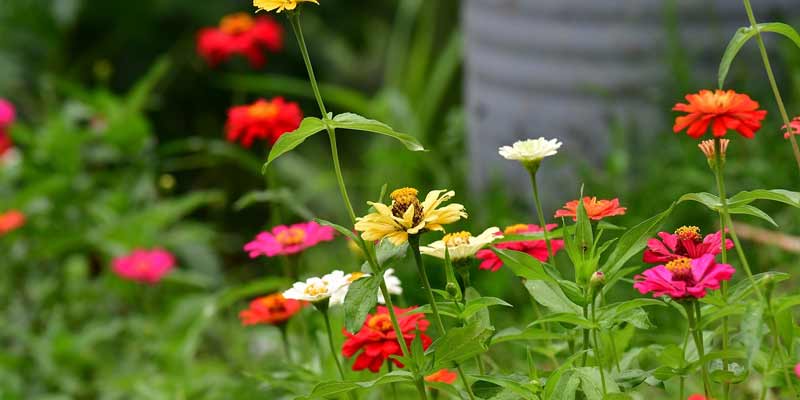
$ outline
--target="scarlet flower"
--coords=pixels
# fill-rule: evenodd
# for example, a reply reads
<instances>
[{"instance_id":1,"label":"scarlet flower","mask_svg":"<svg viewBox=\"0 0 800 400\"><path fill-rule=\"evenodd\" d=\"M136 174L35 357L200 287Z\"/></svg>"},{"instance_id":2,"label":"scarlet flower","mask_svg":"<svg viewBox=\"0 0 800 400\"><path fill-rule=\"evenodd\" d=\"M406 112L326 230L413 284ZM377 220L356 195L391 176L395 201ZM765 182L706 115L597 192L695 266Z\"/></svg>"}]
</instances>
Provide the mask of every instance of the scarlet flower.
<instances>
[{"instance_id":1,"label":"scarlet flower","mask_svg":"<svg viewBox=\"0 0 800 400\"><path fill-rule=\"evenodd\" d=\"M708 90L702 90L698 93L684 96L689 104L679 103L674 106L673 111L687 112L687 115L677 117L673 129L676 134L687 128L687 134L696 139L703 136L711 125L713 137L724 137L729 129L735 130L745 138L753 138L756 131L761 128L761 122L768 113L764 110L759 110L759 104L747 95L737 93L732 90L725 91L721 90L712 91Z\"/></svg>"},{"instance_id":2,"label":"scarlet flower","mask_svg":"<svg viewBox=\"0 0 800 400\"><path fill-rule=\"evenodd\" d=\"M704 396L705 395L697 394L692 394L686 399L689 400L712 400L714 399L709 399Z\"/></svg>"},{"instance_id":3,"label":"scarlet flower","mask_svg":"<svg viewBox=\"0 0 800 400\"><path fill-rule=\"evenodd\" d=\"M301 122L303 115L297 103L285 101L281 96L268 101L262 98L251 104L231 107L228 111L228 116L225 129L228 141L233 142L240 141L243 147L250 148L256 139L267 140L271 146L284 134L297 130Z\"/></svg>"},{"instance_id":4,"label":"scarlet flower","mask_svg":"<svg viewBox=\"0 0 800 400\"><path fill-rule=\"evenodd\" d=\"M786 131L784 135L784 139L789 139L793 132L794 135L800 135L800 116L799 116L797 117L796 117L790 122L788 126L784 125L783 127Z\"/></svg>"},{"instance_id":5,"label":"scarlet flower","mask_svg":"<svg viewBox=\"0 0 800 400\"><path fill-rule=\"evenodd\" d=\"M549 257L545 240L529 240L527 241L503 242L493 246L499 249L506 249L524 252L545 263ZM479 266L480 269L487 270L495 272L503 266L502 260L492 251L488 249L484 249L476 252L476 258L482 260ZM498 232L498 235L509 235L542 232L542 227L532 224L518 224L506 227L502 234ZM553 239L551 242L553 252L556 253L564 247L564 240ZM554 229L559 225L555 224L548 224L546 227L548 232Z\"/></svg>"},{"instance_id":6,"label":"scarlet flower","mask_svg":"<svg viewBox=\"0 0 800 400\"><path fill-rule=\"evenodd\" d=\"M249 308L241 311L239 316L244 326L260 324L279 325L286 323L291 317L299 312L307 303L292 299L287 299L280 293L274 293L251 301Z\"/></svg>"},{"instance_id":7,"label":"scarlet flower","mask_svg":"<svg viewBox=\"0 0 800 400\"><path fill-rule=\"evenodd\" d=\"M379 306L376 313L368 315L364 325L358 333L354 334L344 331L343 332L347 338L343 345L342 354L349 358L360 352L352 367L354 371L368 369L375 373L379 372L383 363L393 355L400 356L402 351L388 312L388 308L384 306ZM417 307L412 307L404 309L395 307L399 326L406 344L410 346L415 337L416 329L424 333L427 329L429 324L423 313L408 313ZM420 336L424 350L428 348L432 341L430 337L421 332ZM403 364L391 357L392 362L402 369Z\"/></svg>"},{"instance_id":8,"label":"scarlet flower","mask_svg":"<svg viewBox=\"0 0 800 400\"><path fill-rule=\"evenodd\" d=\"M325 241L331 241L334 237L334 229L330 227L321 225L313 221L295 224L289 226L283 225L274 227L271 232L262 232L257 235L254 240L248 243L244 246L244 250L249 253L250 258L255 258L261 255L268 257L272 257L280 255L289 255L298 253L306 249Z\"/></svg>"},{"instance_id":9,"label":"scarlet flower","mask_svg":"<svg viewBox=\"0 0 800 400\"><path fill-rule=\"evenodd\" d=\"M588 217L593 220L600 220L606 217L621 215L625 215L626 207L620 207L618 198L607 200L599 200L595 197L583 197L584 208ZM565 204L563 209L556 210L555 218L564 217L571 217L577 221L578 200L573 200Z\"/></svg>"},{"instance_id":10,"label":"scarlet flower","mask_svg":"<svg viewBox=\"0 0 800 400\"><path fill-rule=\"evenodd\" d=\"M456 381L457 377L457 373L447 370L449 369L442 369L438 371L425 377L425 381L430 382L439 382L448 384L452 384Z\"/></svg>"},{"instance_id":11,"label":"scarlet flower","mask_svg":"<svg viewBox=\"0 0 800 400\"><path fill-rule=\"evenodd\" d=\"M152 284L159 282L162 278L174 268L176 263L174 256L169 252L165 250L156 248L151 250L138 249L125 256L115 258L112 262L113 271L122 278L135 281Z\"/></svg>"},{"instance_id":12,"label":"scarlet flower","mask_svg":"<svg viewBox=\"0 0 800 400\"><path fill-rule=\"evenodd\" d=\"M6 234L21 227L25 224L26 219L25 215L21 212L17 210L10 210L0 214L0 235Z\"/></svg>"},{"instance_id":13,"label":"scarlet flower","mask_svg":"<svg viewBox=\"0 0 800 400\"><path fill-rule=\"evenodd\" d=\"M727 264L716 264L713 255L706 254L697 259L681 258L676 259L664 265L660 265L646 270L640 275L634 277L634 287L642 294L653 292L653 297L669 296L674 299L682 299L691 297L698 298L705 297L707 289L718 290L721 282L729 280L735 272L734 268Z\"/></svg>"},{"instance_id":14,"label":"scarlet flower","mask_svg":"<svg viewBox=\"0 0 800 400\"><path fill-rule=\"evenodd\" d=\"M695 259L707 254L714 256L721 253L721 244L722 234L720 231L703 237L700 233L699 227L694 226L682 226L676 230L674 234L663 232L657 233L661 240L653 238L648 240L647 245L648 249L644 252L643 261L650 264L666 263L679 258L686 258ZM726 249L732 249L735 245L730 239L726 239Z\"/></svg>"},{"instance_id":15,"label":"scarlet flower","mask_svg":"<svg viewBox=\"0 0 800 400\"><path fill-rule=\"evenodd\" d=\"M222 18L218 27L209 27L201 29L197 36L197 52L212 67L227 61L234 55L241 55L247 58L252 68L261 68L266 62L264 51L276 52L281 50L283 46L283 32L281 26L270 17L262 16L254 18L246 13L235 13Z\"/></svg>"}]
</instances>

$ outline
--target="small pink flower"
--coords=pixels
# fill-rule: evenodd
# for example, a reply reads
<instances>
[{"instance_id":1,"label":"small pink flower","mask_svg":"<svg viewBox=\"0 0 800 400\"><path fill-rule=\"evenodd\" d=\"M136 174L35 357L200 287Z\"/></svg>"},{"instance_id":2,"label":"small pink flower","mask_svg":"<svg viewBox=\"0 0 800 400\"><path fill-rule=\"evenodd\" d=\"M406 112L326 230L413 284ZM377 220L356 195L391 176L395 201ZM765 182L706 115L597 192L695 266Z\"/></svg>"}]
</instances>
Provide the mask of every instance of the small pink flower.
<instances>
[{"instance_id":1,"label":"small pink flower","mask_svg":"<svg viewBox=\"0 0 800 400\"><path fill-rule=\"evenodd\" d=\"M797 377L800 378L800 363L796 364L796 365L794 370Z\"/></svg>"},{"instance_id":2,"label":"small pink flower","mask_svg":"<svg viewBox=\"0 0 800 400\"><path fill-rule=\"evenodd\" d=\"M707 254L716 255L721 252L721 239L722 235L720 231L704 236L700 235L699 227L691 226L682 226L673 234L666 232L661 232L657 235L662 239L650 239L647 244L648 249L644 253L643 258L643 262L655 264L666 263L681 258L686 258L695 259ZM730 250L734 247L734 243L730 239L726 239L726 249Z\"/></svg>"},{"instance_id":3,"label":"small pink flower","mask_svg":"<svg viewBox=\"0 0 800 400\"><path fill-rule=\"evenodd\" d=\"M262 255L268 257L296 254L321 242L333 240L335 232L333 228L321 225L313 221L310 222L300 223L288 226L282 225L274 227L271 232L262 232L257 235L254 240L246 244L244 249L252 259Z\"/></svg>"},{"instance_id":4,"label":"small pink flower","mask_svg":"<svg viewBox=\"0 0 800 400\"><path fill-rule=\"evenodd\" d=\"M549 257L547 246L545 240L530 240L528 241L508 242L498 243L493 246L499 249L506 249L523 252L527 253L542 262L546 262ZM476 258L482 260L478 268L495 272L503 266L502 260L491 250L487 249L483 249L476 252ZM510 235L541 232L542 228L540 226L532 224L518 224L506 227L502 234L498 232L498 235ZM564 247L564 240L551 239L552 253L556 253ZM547 232L554 229L559 225L555 224L546 224Z\"/></svg>"},{"instance_id":5,"label":"small pink flower","mask_svg":"<svg viewBox=\"0 0 800 400\"><path fill-rule=\"evenodd\" d=\"M706 254L697 259L681 258L676 259L664 265L660 265L646 270L640 275L634 277L634 286L641 294L652 293L654 297L669 296L675 299L681 299L689 297L702 298L706 295L706 289L716 290L720 288L721 282L729 280L735 272L734 268L727 264L717 264L712 254Z\"/></svg>"},{"instance_id":6,"label":"small pink flower","mask_svg":"<svg viewBox=\"0 0 800 400\"><path fill-rule=\"evenodd\" d=\"M0 130L2 130L10 125L15 121L15 117L16 113L15 108L12 103L5 99L0 98Z\"/></svg>"},{"instance_id":7,"label":"small pink flower","mask_svg":"<svg viewBox=\"0 0 800 400\"><path fill-rule=\"evenodd\" d=\"M116 274L125 279L146 283L153 284L158 282L175 267L176 261L173 255L169 251L157 248L150 250L138 249L125 256L115 258L112 262L113 269Z\"/></svg>"}]
</instances>

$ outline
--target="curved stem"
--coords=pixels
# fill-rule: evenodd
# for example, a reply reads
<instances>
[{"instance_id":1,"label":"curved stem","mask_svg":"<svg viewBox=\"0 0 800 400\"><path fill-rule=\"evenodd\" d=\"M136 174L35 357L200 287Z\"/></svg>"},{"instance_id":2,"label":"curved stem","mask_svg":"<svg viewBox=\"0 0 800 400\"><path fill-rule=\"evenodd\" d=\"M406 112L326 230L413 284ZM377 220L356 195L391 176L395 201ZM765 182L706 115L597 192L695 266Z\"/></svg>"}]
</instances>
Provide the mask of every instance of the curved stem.
<instances>
[{"instance_id":1,"label":"curved stem","mask_svg":"<svg viewBox=\"0 0 800 400\"><path fill-rule=\"evenodd\" d=\"M722 172L723 164L722 147L720 138L714 138L714 144L715 148L714 173L722 209L719 214L720 221L721 243L721 259L723 264L727 264L726 231L726 225L725 216L728 212L727 198L724 180L724 176ZM727 316L722 319L722 351L727 350L729 341L729 331L728 318ZM721 294L724 302L727 304L728 298L728 281L722 281ZM728 400L731 383L725 383L723 389L723 399ZM729 366L727 360L723 358L723 371L728 371Z\"/></svg>"},{"instance_id":2,"label":"curved stem","mask_svg":"<svg viewBox=\"0 0 800 400\"><path fill-rule=\"evenodd\" d=\"M795 137L795 131L790 124L790 119L785 106L772 69L767 50L760 31L757 27L757 22L749 0L743 0L744 4L751 28L756 31L756 37L764 67L780 113L784 123L789 132L789 139L791 143L794 156L800 170L800 148Z\"/></svg>"},{"instance_id":3,"label":"curved stem","mask_svg":"<svg viewBox=\"0 0 800 400\"><path fill-rule=\"evenodd\" d=\"M547 250L554 268L557 268L556 256L553 250L546 224L541 204L535 171L529 170L532 185L535 204L540 225L543 231L543 235L546 243Z\"/></svg>"},{"instance_id":4,"label":"curved stem","mask_svg":"<svg viewBox=\"0 0 800 400\"><path fill-rule=\"evenodd\" d=\"M409 235L408 241L414 255L414 257L422 283L428 298L429 303L440 335L446 334L446 330L439 312L424 265L419 248L419 235ZM475 398L468 380L460 364L456 363L456 368L463 383L470 399L475 400Z\"/></svg>"},{"instance_id":5,"label":"curved stem","mask_svg":"<svg viewBox=\"0 0 800 400\"><path fill-rule=\"evenodd\" d=\"M702 361L705 355L702 331L697 329L697 323L701 317L699 304L695 301L684 305L687 315L690 330L693 336L700 361L705 395L709 399L711 395L711 386L706 362Z\"/></svg>"}]
</instances>

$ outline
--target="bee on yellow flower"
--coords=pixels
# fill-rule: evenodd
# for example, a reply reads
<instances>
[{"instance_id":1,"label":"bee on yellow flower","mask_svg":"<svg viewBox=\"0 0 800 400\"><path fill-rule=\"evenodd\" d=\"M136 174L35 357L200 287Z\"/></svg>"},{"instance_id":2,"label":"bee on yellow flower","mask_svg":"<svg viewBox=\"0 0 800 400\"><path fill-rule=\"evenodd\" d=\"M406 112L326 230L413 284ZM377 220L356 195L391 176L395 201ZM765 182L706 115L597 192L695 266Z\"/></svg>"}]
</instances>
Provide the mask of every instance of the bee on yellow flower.
<instances>
[{"instance_id":1,"label":"bee on yellow flower","mask_svg":"<svg viewBox=\"0 0 800 400\"><path fill-rule=\"evenodd\" d=\"M457 221L462 218L467 218L467 214L463 205L455 203L439 208L441 204L449 200L456 194L452 191L435 190L428 193L421 203L418 198L418 190L413 188L402 188L391 192L392 204L387 204L368 202L376 211L358 219L354 227L357 231L362 232L361 237L367 241L376 241L386 238L394 245L400 245L408 241L409 235L414 235L429 231L444 231L443 226Z\"/></svg>"},{"instance_id":2,"label":"bee on yellow flower","mask_svg":"<svg viewBox=\"0 0 800 400\"><path fill-rule=\"evenodd\" d=\"M311 2L318 5L318 0L253 0L253 4L257 9L257 11L268 11L266 12L275 11L279 13L286 10L291 11L295 9L298 5L298 3Z\"/></svg>"}]
</instances>

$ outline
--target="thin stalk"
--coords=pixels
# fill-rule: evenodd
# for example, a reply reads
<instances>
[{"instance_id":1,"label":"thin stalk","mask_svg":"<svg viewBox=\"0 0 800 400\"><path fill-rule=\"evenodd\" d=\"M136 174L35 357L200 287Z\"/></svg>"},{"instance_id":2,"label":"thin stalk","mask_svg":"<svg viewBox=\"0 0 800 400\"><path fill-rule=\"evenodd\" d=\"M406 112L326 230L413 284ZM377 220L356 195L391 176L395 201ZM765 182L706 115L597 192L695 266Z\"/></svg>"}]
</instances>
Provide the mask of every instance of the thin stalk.
<instances>
[{"instance_id":1,"label":"thin stalk","mask_svg":"<svg viewBox=\"0 0 800 400\"><path fill-rule=\"evenodd\" d=\"M321 307L317 307L319 311L323 314L328 340L329 345L331 352L339 373L340 378L343 382L345 379L345 373L337 354L336 348L333 337L333 332L331 326L327 305ZM348 392L348 396L351 400L355 400L355 396L352 392Z\"/></svg>"},{"instance_id":2,"label":"thin stalk","mask_svg":"<svg viewBox=\"0 0 800 400\"><path fill-rule=\"evenodd\" d=\"M589 341L589 330L585 328L582 328L583 339L582 346L583 351L582 362L582 366L585 367L587 363L588 355L588 350L590 346ZM588 320L588 304L583 306L583 317Z\"/></svg>"},{"instance_id":3,"label":"thin stalk","mask_svg":"<svg viewBox=\"0 0 800 400\"><path fill-rule=\"evenodd\" d=\"M600 351L600 347L597 335L597 329L592 328L592 334L594 343L594 347L595 357L597 362L597 366L600 374L601 379L601 383L603 396L607 395L607 389L606 385L604 369L602 361L602 357ZM591 309L592 319L593 323L597 324L595 305L594 299L592 300Z\"/></svg>"},{"instance_id":4,"label":"thin stalk","mask_svg":"<svg viewBox=\"0 0 800 400\"><path fill-rule=\"evenodd\" d=\"M722 171L723 165L722 149L720 137L714 139L715 152L714 173L722 209L719 214L720 221L721 241L721 258L723 264L727 264L726 234L726 224L725 217L728 213L727 195ZM729 341L729 321L727 315L722 322L722 351L727 350ZM728 281L723 281L721 289L721 294L724 302L727 304L728 300ZM728 400L731 384L726 382L723 386L723 399ZM729 365L727 360L723 358L723 371L728 371Z\"/></svg>"},{"instance_id":5,"label":"thin stalk","mask_svg":"<svg viewBox=\"0 0 800 400\"><path fill-rule=\"evenodd\" d=\"M421 400L427 400L427 392L425 387L424 380L422 377L417 377L415 380L415 385L418 391Z\"/></svg>"},{"instance_id":6,"label":"thin stalk","mask_svg":"<svg viewBox=\"0 0 800 400\"><path fill-rule=\"evenodd\" d=\"M701 367L704 389L704 393L707 398L711 398L711 386L707 367L706 363L702 361L705 355L702 331L697 329L697 322L701 318L699 305L696 301L692 304L684 305L686 310L689 328L693 336L698 353L698 357L701 362Z\"/></svg>"},{"instance_id":7,"label":"thin stalk","mask_svg":"<svg viewBox=\"0 0 800 400\"><path fill-rule=\"evenodd\" d=\"M751 5L749 0L742 0L752 29L756 30L756 38L766 73L780 113L784 123L789 132L789 139L791 143L794 156L800 170L800 148L795 137L795 132L790 123L790 119L785 106L772 69L767 50L760 31L757 27L757 22Z\"/></svg>"},{"instance_id":8,"label":"thin stalk","mask_svg":"<svg viewBox=\"0 0 800 400\"><path fill-rule=\"evenodd\" d=\"M441 335L446 334L446 330L439 312L424 265L419 248L419 235L409 235L409 244L412 250L421 280L429 301L434 319L437 325L438 330ZM475 398L468 380L460 364L456 363L456 368L463 383L470 399L475 400Z\"/></svg>"},{"instance_id":9,"label":"thin stalk","mask_svg":"<svg viewBox=\"0 0 800 400\"><path fill-rule=\"evenodd\" d=\"M390 384L390 387L392 392L392 396L393 400L397 400L397 390L396 385L394 382ZM391 373L393 370L393 365L391 360L387 359L386 362L388 372Z\"/></svg>"},{"instance_id":10,"label":"thin stalk","mask_svg":"<svg viewBox=\"0 0 800 400\"><path fill-rule=\"evenodd\" d=\"M536 171L529 170L533 190L533 194L539 223L543 231L543 234L549 256L554 268L557 269L556 257L552 247L544 216L539 194L536 176Z\"/></svg>"},{"instance_id":11,"label":"thin stalk","mask_svg":"<svg viewBox=\"0 0 800 400\"><path fill-rule=\"evenodd\" d=\"M402 338L405 336L400 328L392 299L384 280L381 277L380 289L384 297L393 327L397 338ZM411 353L405 341L406 340L398 340L398 344L400 345L403 357L411 357ZM427 393L424 386L424 381L422 386L416 385L420 399L423 400L427 400ZM377 270L374 265L372 269Z\"/></svg>"},{"instance_id":12,"label":"thin stalk","mask_svg":"<svg viewBox=\"0 0 800 400\"><path fill-rule=\"evenodd\" d=\"M688 325L683 345L682 350L681 370L685 367L684 363L686 356L686 350L688 345L689 339L689 334L690 328ZM682 374L679 379L679 400L685 400L685 378Z\"/></svg>"},{"instance_id":13,"label":"thin stalk","mask_svg":"<svg viewBox=\"0 0 800 400\"><path fill-rule=\"evenodd\" d=\"M280 325L279 328L281 334L282 342L284 348L284 352L288 363L292 363L291 350L288 335L288 324L284 323L284 324Z\"/></svg>"}]
</instances>

